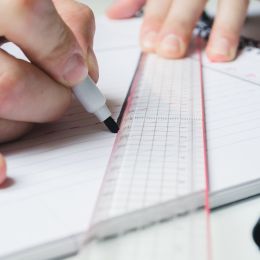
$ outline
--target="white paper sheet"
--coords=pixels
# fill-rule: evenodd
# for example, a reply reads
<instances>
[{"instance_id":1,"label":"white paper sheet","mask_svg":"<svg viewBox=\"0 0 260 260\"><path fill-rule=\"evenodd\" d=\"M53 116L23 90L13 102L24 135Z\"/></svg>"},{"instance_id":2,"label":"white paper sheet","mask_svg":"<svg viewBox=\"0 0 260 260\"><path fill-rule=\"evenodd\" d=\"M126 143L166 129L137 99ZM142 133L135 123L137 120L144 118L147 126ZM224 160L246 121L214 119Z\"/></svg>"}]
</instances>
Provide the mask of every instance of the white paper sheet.
<instances>
[{"instance_id":1,"label":"white paper sheet","mask_svg":"<svg viewBox=\"0 0 260 260\"><path fill-rule=\"evenodd\" d=\"M222 189L240 185L260 178L259 152L260 142L260 77L259 73L260 61L260 53L259 49L247 47L243 50L235 61L227 63L210 63L206 57L204 59L204 78L206 102L207 135L208 143L209 168L211 191L218 191Z\"/></svg>"},{"instance_id":2,"label":"white paper sheet","mask_svg":"<svg viewBox=\"0 0 260 260\"><path fill-rule=\"evenodd\" d=\"M0 257L12 253L78 233L87 229L96 199L99 188L115 137L92 115L87 114L76 101L66 115L59 121L50 125L37 126L35 130L27 136L19 141L0 146L0 151L6 156L8 165L8 172L10 187L0 189ZM133 38L133 33L137 33L136 29L128 37L124 30L124 26L116 26L111 39L112 30L106 30L111 26L109 21L102 19L98 22L97 43L97 53L100 69L100 75L99 86L108 100L109 105L113 112L113 116L117 118L132 79L139 57L137 37ZM19 57L23 57L18 49L10 45L4 47ZM131 39L131 49L128 48L127 38ZM122 32L124 37L119 36Z\"/></svg>"},{"instance_id":3,"label":"white paper sheet","mask_svg":"<svg viewBox=\"0 0 260 260\"><path fill-rule=\"evenodd\" d=\"M114 137L100 124L91 116L86 114L79 106L74 106L60 122L41 127L20 141L0 146L1 151L8 156L9 175L14 183L8 188L0 190L0 256L22 250L86 230L92 213L98 191L111 149ZM217 190L239 184L259 178L259 157L260 137L259 133L260 123L258 115L260 109L259 72L259 56L256 49L250 58L250 51L235 63L219 64L212 64L205 60L204 77L205 90L210 177L212 190ZM133 76L139 55L138 44L138 25L140 21L131 20L127 22L109 23L104 19L97 23L98 30L96 40L96 48L100 65L101 77L99 85L106 96L115 116L119 111Z\"/></svg>"}]
</instances>

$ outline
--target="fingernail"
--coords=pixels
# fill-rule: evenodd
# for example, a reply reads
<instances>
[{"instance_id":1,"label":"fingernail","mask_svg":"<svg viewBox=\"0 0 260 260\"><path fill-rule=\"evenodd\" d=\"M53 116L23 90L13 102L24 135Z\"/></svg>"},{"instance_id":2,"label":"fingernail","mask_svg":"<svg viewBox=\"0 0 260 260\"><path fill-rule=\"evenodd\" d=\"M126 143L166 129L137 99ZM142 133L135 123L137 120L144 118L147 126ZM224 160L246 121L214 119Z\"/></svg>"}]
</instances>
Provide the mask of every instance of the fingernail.
<instances>
[{"instance_id":1,"label":"fingernail","mask_svg":"<svg viewBox=\"0 0 260 260\"><path fill-rule=\"evenodd\" d=\"M72 86L77 84L84 80L88 75L88 71L83 57L79 54L73 54L68 60L66 64L65 65L63 77L66 82Z\"/></svg>"},{"instance_id":2,"label":"fingernail","mask_svg":"<svg viewBox=\"0 0 260 260\"><path fill-rule=\"evenodd\" d=\"M217 55L228 56L228 57L232 55L232 49L229 42L226 38L218 38L220 39L216 39L216 41L212 43L212 45L210 49L210 52L215 55Z\"/></svg>"},{"instance_id":3,"label":"fingernail","mask_svg":"<svg viewBox=\"0 0 260 260\"><path fill-rule=\"evenodd\" d=\"M156 44L157 36L158 35L157 32L152 31L147 33L143 36L142 43L143 47L148 50L150 50L154 48Z\"/></svg>"},{"instance_id":4,"label":"fingernail","mask_svg":"<svg viewBox=\"0 0 260 260\"><path fill-rule=\"evenodd\" d=\"M181 42L180 38L173 34L169 34L171 35L168 35L164 38L159 47L162 51L169 53L175 54L179 54L181 52L182 48L182 40Z\"/></svg>"}]
</instances>

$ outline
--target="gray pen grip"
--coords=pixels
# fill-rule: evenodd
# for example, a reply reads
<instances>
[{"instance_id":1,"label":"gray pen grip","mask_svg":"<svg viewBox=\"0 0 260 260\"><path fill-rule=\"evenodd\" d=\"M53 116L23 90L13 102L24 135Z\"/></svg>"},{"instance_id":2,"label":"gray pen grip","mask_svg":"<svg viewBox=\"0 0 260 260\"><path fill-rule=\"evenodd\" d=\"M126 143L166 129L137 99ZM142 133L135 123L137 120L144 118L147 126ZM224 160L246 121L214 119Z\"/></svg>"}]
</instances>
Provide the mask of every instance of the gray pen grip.
<instances>
[{"instance_id":1,"label":"gray pen grip","mask_svg":"<svg viewBox=\"0 0 260 260\"><path fill-rule=\"evenodd\" d=\"M88 77L82 83L78 85L73 88L73 91L75 95L80 102L89 113L94 113L98 110L105 105L106 101L105 97L103 95L92 80Z\"/></svg>"}]
</instances>

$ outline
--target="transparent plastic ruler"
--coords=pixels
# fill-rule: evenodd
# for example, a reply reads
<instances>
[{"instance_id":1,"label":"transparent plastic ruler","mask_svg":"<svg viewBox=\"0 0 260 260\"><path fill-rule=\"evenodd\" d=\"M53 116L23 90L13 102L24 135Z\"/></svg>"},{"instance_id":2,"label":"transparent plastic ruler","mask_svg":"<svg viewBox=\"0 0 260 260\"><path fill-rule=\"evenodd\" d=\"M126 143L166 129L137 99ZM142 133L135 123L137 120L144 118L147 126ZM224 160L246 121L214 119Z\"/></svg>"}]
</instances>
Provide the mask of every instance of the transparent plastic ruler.
<instances>
[{"instance_id":1,"label":"transparent plastic ruler","mask_svg":"<svg viewBox=\"0 0 260 260\"><path fill-rule=\"evenodd\" d=\"M203 227L206 241L208 222L208 189L206 143L204 112L204 100L201 61L200 51L194 46L195 51L186 58L179 60L167 60L151 54L142 56L128 96L121 123L120 131L117 136L97 203L92 223L92 228L89 234L89 239L109 237L122 234L171 219L185 213L195 215L195 211L199 208L206 208L199 219L203 219ZM189 219L198 219L198 217L193 217Z\"/></svg>"}]
</instances>

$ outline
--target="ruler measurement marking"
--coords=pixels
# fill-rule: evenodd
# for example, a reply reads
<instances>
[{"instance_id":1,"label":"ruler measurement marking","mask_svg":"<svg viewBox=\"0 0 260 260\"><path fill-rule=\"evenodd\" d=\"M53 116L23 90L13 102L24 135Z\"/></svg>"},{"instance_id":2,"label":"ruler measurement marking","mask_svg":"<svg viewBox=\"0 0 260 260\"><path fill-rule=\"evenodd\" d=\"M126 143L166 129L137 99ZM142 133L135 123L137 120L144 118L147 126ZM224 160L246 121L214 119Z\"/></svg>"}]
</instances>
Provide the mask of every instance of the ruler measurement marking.
<instances>
[{"instance_id":1,"label":"ruler measurement marking","mask_svg":"<svg viewBox=\"0 0 260 260\"><path fill-rule=\"evenodd\" d=\"M164 193L162 187L164 187L165 172L167 168L166 167L167 151L167 147L164 151L163 168L162 167L161 181L162 185L161 185L159 197L159 201L162 201ZM169 134L170 136L169 129L169 118L170 114L171 102L173 91L174 88L172 86L170 89L169 99L168 102L169 102L168 107L167 124L167 128L166 143L168 142ZM170 68L168 72L169 73L171 72L172 66L170 66ZM170 84L170 85L174 83L172 81L168 83ZM163 83L165 83L164 81ZM167 70L166 71L167 73Z\"/></svg>"},{"instance_id":2,"label":"ruler measurement marking","mask_svg":"<svg viewBox=\"0 0 260 260\"><path fill-rule=\"evenodd\" d=\"M128 190L126 206L126 209L128 209L129 205L130 198L130 194L132 187L135 174L135 168L134 166L132 173L130 184L130 190ZM144 120L142 126L141 132L143 132L145 124L145 121L147 110L149 106L149 102L146 102L145 116L144 114L143 118ZM136 158L137 159L138 154L140 150L140 144L143 137L142 135L140 138L140 142L139 140L137 149ZM150 97L151 95L151 88L148 94ZM141 80L143 80L143 76L145 75L142 75ZM133 119L135 119L135 115L134 113ZM135 109L135 113L136 111L138 109ZM141 87L139 90L140 93L140 89L142 89ZM136 164L135 165L136 167Z\"/></svg>"},{"instance_id":3,"label":"ruler measurement marking","mask_svg":"<svg viewBox=\"0 0 260 260\"><path fill-rule=\"evenodd\" d=\"M111 197L112 205L110 214L116 213L117 209L117 204L125 203L123 212L128 212L137 201L139 195L132 194L135 191L139 192L139 188L135 187L137 180L142 187L143 194L141 197L142 202L139 206L143 207L150 203L149 196L153 202L161 200L165 193L166 197L169 193L167 186L172 187L169 183L164 188L164 179L166 170L168 171L172 168L175 181L172 185L176 197L186 193L191 186L187 181L193 176L189 168L192 163L186 165L191 159L192 147L197 144L193 137L194 125L195 121L201 122L201 118L193 111L192 94L194 91L194 85L189 78L187 80L185 68L188 68L188 72L192 77L193 60L176 61L178 62L173 64L173 78L165 79L171 76L169 71L163 71L164 61L159 61L157 65L150 68L152 61L156 57L150 57L148 64L144 69L143 73L137 83L136 90L131 92L131 104L128 108L128 113L123 121L120 138L114 156L114 160L111 164L110 170L118 172L118 180L114 183L115 191L111 193ZM163 82L154 78L159 69ZM169 151L173 152L172 156L177 159L170 163ZM172 149L176 140L178 141L176 150ZM146 164L142 167L140 163L141 160L145 160ZM169 87L170 82L177 87ZM146 149L141 148L142 145L147 145ZM172 92L175 92L176 97L172 97ZM161 110L166 114L160 116ZM156 153L159 158L153 158ZM145 173L140 171L140 169L145 170ZM156 179L161 181L156 184ZM122 170L123 176L119 175ZM165 103L165 96L168 96ZM170 109L172 105L174 109ZM158 199L155 199L158 194Z\"/></svg>"},{"instance_id":4,"label":"ruler measurement marking","mask_svg":"<svg viewBox=\"0 0 260 260\"><path fill-rule=\"evenodd\" d=\"M159 214L164 219L171 219L167 210L165 216L162 207L160 213L154 211L156 221L148 215L149 209L159 207L160 202L164 203L169 199L176 202L180 199L195 192L204 191L204 160L202 154L203 142L201 104L201 98L198 73L198 61L190 58L176 61L167 61L159 58L154 55L150 55L142 58L143 67L139 66L138 81L132 87L128 104L124 114L118 139L108 167L104 185L93 220L92 225L100 223L107 224L106 234L113 232L118 228L118 235L123 234L130 226L131 230L138 230L138 225L155 225L158 221ZM177 239L173 238L174 245L180 249L178 255L184 258L188 254L183 248L186 242L189 249L193 251L192 241L188 236L195 235L204 236L204 230L197 231L205 225L197 224L194 228L192 223L197 222L196 217L190 216L185 225L176 228L172 232L184 232L186 238ZM177 204L182 213L193 213L195 207L184 204ZM115 226L116 218L121 218L121 225ZM143 216L149 220L141 220L141 210L145 212ZM133 221L123 220L125 214ZM105 202L103 196L106 191L107 199ZM108 223L114 223L110 227Z\"/></svg>"}]
</instances>

